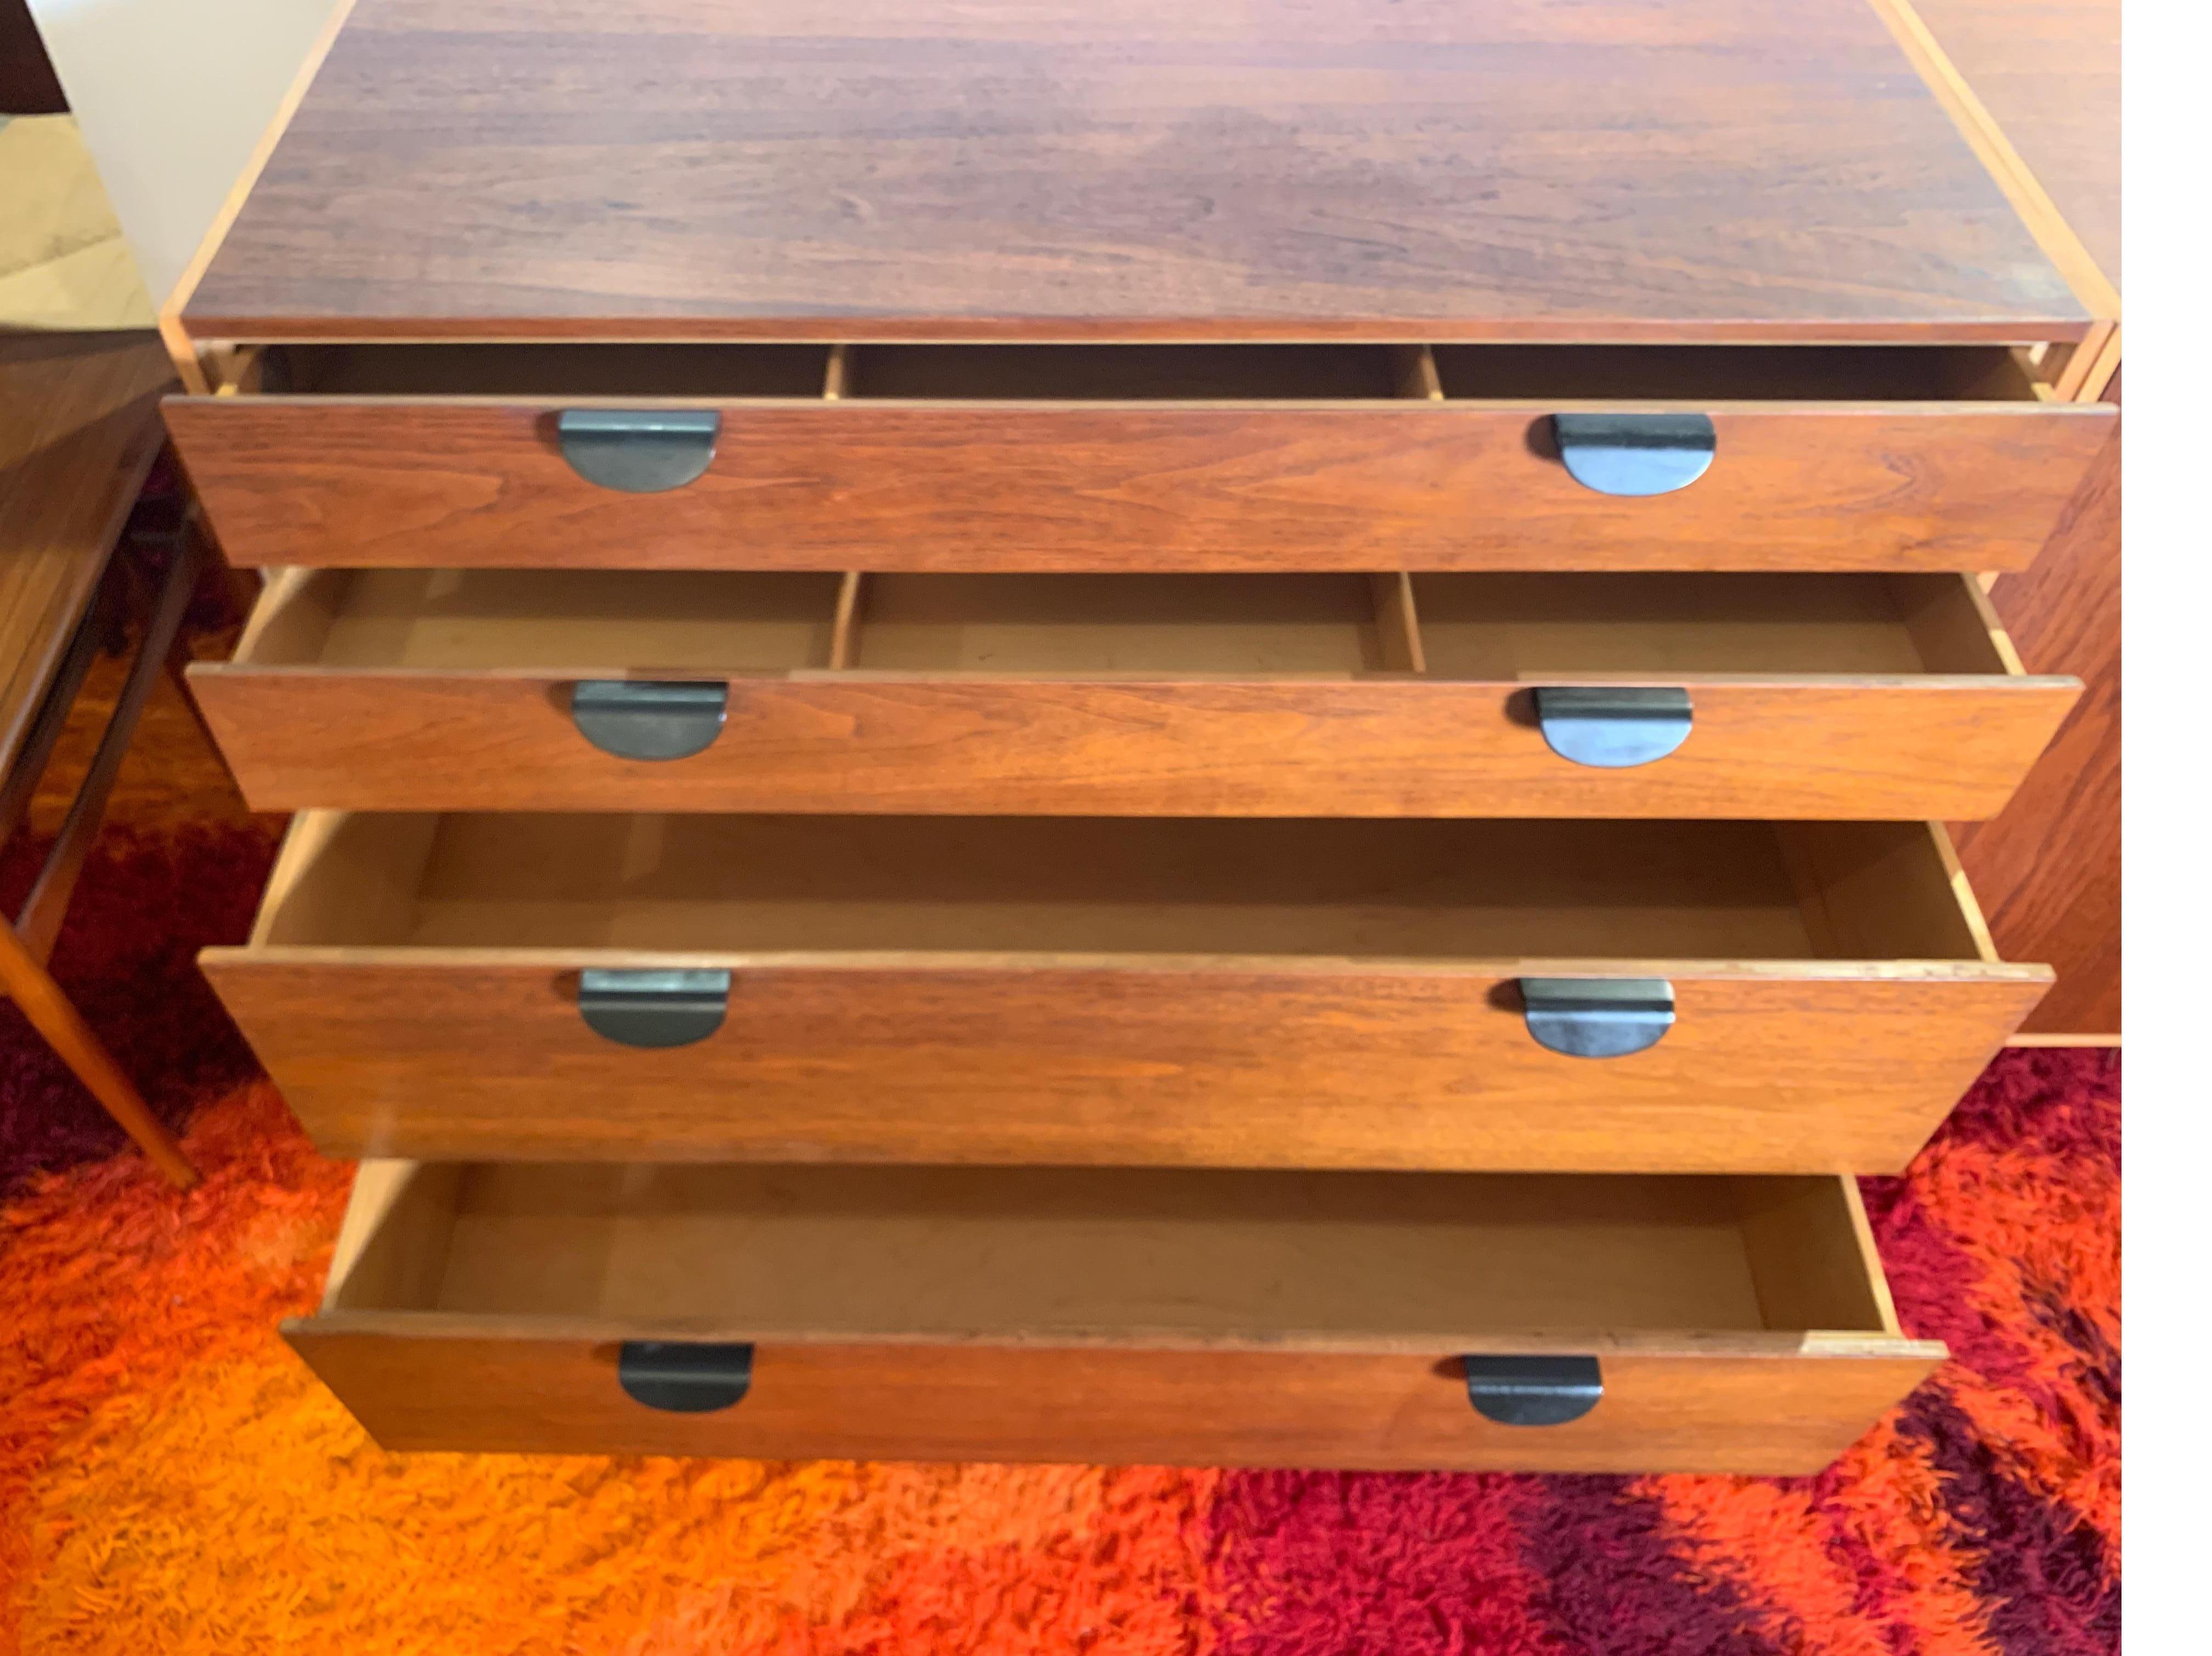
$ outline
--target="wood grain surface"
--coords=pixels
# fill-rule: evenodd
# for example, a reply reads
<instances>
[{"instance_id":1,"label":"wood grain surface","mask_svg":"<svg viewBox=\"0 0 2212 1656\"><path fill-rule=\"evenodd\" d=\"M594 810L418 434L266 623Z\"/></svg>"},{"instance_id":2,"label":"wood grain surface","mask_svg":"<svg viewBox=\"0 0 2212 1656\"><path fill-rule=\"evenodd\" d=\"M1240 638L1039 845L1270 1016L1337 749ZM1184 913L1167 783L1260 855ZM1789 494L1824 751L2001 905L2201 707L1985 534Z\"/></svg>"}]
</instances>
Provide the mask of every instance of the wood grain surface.
<instances>
[{"instance_id":1,"label":"wood grain surface","mask_svg":"<svg viewBox=\"0 0 2212 1656\"><path fill-rule=\"evenodd\" d=\"M1983 102L2113 285L2122 281L2120 155L2120 0L1913 0L1914 7L1960 73Z\"/></svg>"},{"instance_id":2,"label":"wood grain surface","mask_svg":"<svg viewBox=\"0 0 2212 1656\"><path fill-rule=\"evenodd\" d=\"M642 1408L618 1389L613 1344L555 1339L447 1337L350 1328L343 1317L287 1323L285 1337L386 1450L1164 1464L1422 1470L1808 1474L1821 1470L1931 1371L1942 1350L1892 1340L1850 1355L1706 1355L1688 1342L1679 1351L1601 1357L1606 1394L1589 1416L1558 1428L1509 1428L1483 1419L1469 1404L1455 1352L1420 1355L939 1346L765 1345L756 1349L751 1391L738 1406L711 1415L678 1416Z\"/></svg>"},{"instance_id":3,"label":"wood grain surface","mask_svg":"<svg viewBox=\"0 0 2212 1656\"><path fill-rule=\"evenodd\" d=\"M278 948L208 950L202 966L320 1149L331 1154L446 1158L754 1160L1692 1172L1898 1172L2044 991L2046 972L2002 965L1595 959L1457 963L1069 960L945 957L788 963L758 958ZM1516 981L1522 974L1668 977L1675 987L1679 1021L1653 1049L1622 1060L1569 1059L1537 1046L1522 1025ZM694 1046L654 1051L614 1045L584 1026L574 1001L581 965L730 965L737 977L722 1030Z\"/></svg>"},{"instance_id":4,"label":"wood grain surface","mask_svg":"<svg viewBox=\"0 0 2212 1656\"><path fill-rule=\"evenodd\" d=\"M1970 677L1750 680L1670 677L1692 693L1694 728L1683 748L1651 764L1608 770L1571 764L1546 746L1526 682L1255 679L1076 680L868 673L731 679L727 722L713 746L674 763L624 760L585 741L567 710L573 676L198 665L190 670L194 695L253 809L867 812L1030 815L1716 817L1802 819L1976 819L2001 810L2074 699L2069 680Z\"/></svg>"},{"instance_id":5,"label":"wood grain surface","mask_svg":"<svg viewBox=\"0 0 2212 1656\"><path fill-rule=\"evenodd\" d=\"M1793 1349L1812 1332L1860 1342L1899 1332L1878 1291L1879 1264L1860 1236L1854 1184L1844 1177L1697 1178L1016 1167L369 1162L363 1166L323 1312L439 1314L443 1329L602 1337L742 1338L801 1343L883 1342L1429 1353L1494 1349L1544 1327L1568 1349L1635 1343L1692 1330L1714 1350Z\"/></svg>"},{"instance_id":6,"label":"wood grain surface","mask_svg":"<svg viewBox=\"0 0 2212 1656\"><path fill-rule=\"evenodd\" d=\"M398 1447L1018 1458L1190 1459L1207 1464L1806 1470L1829 1457L1943 1355L1942 1347L1902 1338L1850 1178L1691 1178L1012 1168L472 1165L371 1160L362 1165L319 1315L287 1324L288 1336L383 1443ZM1596 1355L1606 1392L1593 1413L1566 1428L1498 1430L1468 1406L1461 1358L1498 1352ZM735 1408L680 1422L629 1401L614 1369L626 1339L741 1341L756 1347L751 1391Z\"/></svg>"},{"instance_id":7,"label":"wood grain surface","mask_svg":"<svg viewBox=\"0 0 2212 1656\"><path fill-rule=\"evenodd\" d=\"M0 776L11 768L53 673L90 603L122 526L162 439L156 404L174 377L156 338L149 332L0 336Z\"/></svg>"},{"instance_id":8,"label":"wood grain surface","mask_svg":"<svg viewBox=\"0 0 2212 1656\"><path fill-rule=\"evenodd\" d=\"M1957 845L2002 950L2053 964L2058 977L2049 997L2027 1020L2023 1032L2039 1036L2118 1037L2122 1011L2121 438L2117 429L2051 540L2029 570L1999 580L1990 594L2024 657L2038 671L2078 674L2086 690L2008 807L1993 819L1960 827ZM2118 405L2121 388L2117 378L2106 394Z\"/></svg>"},{"instance_id":9,"label":"wood grain surface","mask_svg":"<svg viewBox=\"0 0 2212 1656\"><path fill-rule=\"evenodd\" d=\"M729 405L713 464L695 484L655 495L623 494L586 483L567 465L552 435L556 404L231 397L170 400L168 425L227 554L235 563L376 567L600 567L830 569L2011 569L2039 550L2110 427L2109 411L2057 404L1716 407L1718 456L1704 478L1671 495L1626 499L1583 489L1547 453L1549 408L1411 401L1346 408L893 405L854 401Z\"/></svg>"},{"instance_id":10,"label":"wood grain surface","mask_svg":"<svg viewBox=\"0 0 2212 1656\"><path fill-rule=\"evenodd\" d=\"M1668 5L1357 0L1324 8L1269 0L1220 12L1152 0L1103 9L1059 0L871 0L828 14L785 0L735 9L702 0L657 0L614 14L571 0L473 7L465 20L425 0L361 0L183 314L197 338L561 333L809 338L2078 338L2088 319L1863 0L1807 0L1782 12L1744 0Z\"/></svg>"}]
</instances>

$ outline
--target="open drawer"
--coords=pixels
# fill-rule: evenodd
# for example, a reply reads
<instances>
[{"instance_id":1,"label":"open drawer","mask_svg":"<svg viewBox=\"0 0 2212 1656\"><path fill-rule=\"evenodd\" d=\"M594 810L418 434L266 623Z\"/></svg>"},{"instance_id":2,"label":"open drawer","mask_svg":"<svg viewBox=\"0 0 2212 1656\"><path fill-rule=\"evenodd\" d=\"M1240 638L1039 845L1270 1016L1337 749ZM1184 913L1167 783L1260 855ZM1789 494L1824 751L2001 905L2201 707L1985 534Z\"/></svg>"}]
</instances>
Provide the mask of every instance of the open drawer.
<instances>
[{"instance_id":1,"label":"open drawer","mask_svg":"<svg viewBox=\"0 0 2212 1656\"><path fill-rule=\"evenodd\" d=\"M1997 963L1940 830L1925 824L708 816L313 814L296 819L248 945L204 952L204 969L324 1152L449 1160L611 1158L1691 1172L1897 1171L2045 991L2048 969Z\"/></svg>"},{"instance_id":2,"label":"open drawer","mask_svg":"<svg viewBox=\"0 0 2212 1656\"><path fill-rule=\"evenodd\" d=\"M255 809L870 812L993 814L1554 816L1978 819L2000 810L2079 692L2075 679L2024 676L1978 584L1966 575L1687 574L902 575L466 569L463 570L285 569L270 583L232 664L191 667L194 691Z\"/></svg>"},{"instance_id":3,"label":"open drawer","mask_svg":"<svg viewBox=\"0 0 2212 1656\"><path fill-rule=\"evenodd\" d=\"M319 1314L286 1324L286 1337L386 1449L1437 1469L1806 1474L1825 1466L1942 1359L1942 1346L1904 1339L1849 1179L580 1166L564 1168L369 1161L362 1166Z\"/></svg>"},{"instance_id":4,"label":"open drawer","mask_svg":"<svg viewBox=\"0 0 2212 1656\"><path fill-rule=\"evenodd\" d=\"M2023 568L2040 548L2113 423L2111 408L2051 401L2016 352L2000 346L851 345L356 343L260 347L216 395L168 400L168 426L228 556L241 564L933 570L1736 569L1988 570Z\"/></svg>"}]
</instances>

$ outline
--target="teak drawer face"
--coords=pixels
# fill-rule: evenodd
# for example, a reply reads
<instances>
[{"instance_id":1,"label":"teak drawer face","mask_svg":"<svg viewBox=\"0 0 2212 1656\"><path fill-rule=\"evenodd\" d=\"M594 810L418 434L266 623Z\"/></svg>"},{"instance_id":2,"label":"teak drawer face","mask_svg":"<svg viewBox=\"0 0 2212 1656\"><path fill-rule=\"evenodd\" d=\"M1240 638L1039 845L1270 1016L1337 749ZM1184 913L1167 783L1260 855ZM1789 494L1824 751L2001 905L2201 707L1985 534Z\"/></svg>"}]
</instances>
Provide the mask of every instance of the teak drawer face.
<instances>
[{"instance_id":1,"label":"teak drawer face","mask_svg":"<svg viewBox=\"0 0 2212 1656\"><path fill-rule=\"evenodd\" d=\"M320 1315L287 1324L287 1337L386 1449L1554 1470L1809 1473L1824 1466L1930 1370L1943 1349L1902 1338L1849 1180L587 1166L558 1168L371 1162L363 1165ZM1476 1408L1468 1381L1519 1356L1595 1360L1596 1397L1571 1399L1553 1424L1505 1424ZM671 1343L710 1362L720 1383L660 1400L711 1406L684 1413L634 1397L624 1381L627 1342Z\"/></svg>"},{"instance_id":2,"label":"teak drawer face","mask_svg":"<svg viewBox=\"0 0 2212 1656\"><path fill-rule=\"evenodd\" d=\"M2000 347L1122 347L740 346L362 344L269 347L229 395L171 399L168 424L227 554L237 563L388 567L623 567L911 570L1633 569L1978 570L2023 568L2039 549L2110 428L2110 410L2045 400ZM1705 418L1711 465L1671 492L1633 495L1570 461L1555 416ZM716 429L611 439L562 431L562 417L708 420ZM589 479L592 441L659 454L641 491Z\"/></svg>"},{"instance_id":3,"label":"teak drawer face","mask_svg":"<svg viewBox=\"0 0 2212 1656\"><path fill-rule=\"evenodd\" d=\"M321 1149L430 1158L738 1160L1698 1172L1899 1170L2045 990L2047 970L1996 963L1939 831L1922 824L507 815L384 816L319 813L297 819L250 944L202 955L209 976ZM1657 980L1675 1015L1623 1009L1646 1044L1618 1057L1566 1056L1551 1025L1547 979Z\"/></svg>"},{"instance_id":4,"label":"teak drawer face","mask_svg":"<svg viewBox=\"0 0 2212 1656\"><path fill-rule=\"evenodd\" d=\"M1972 820L1999 811L2079 691L2074 680L2024 677L1974 580L1957 575L1667 574L847 575L720 571L288 569L274 577L231 664L193 667L195 694L255 809L866 812L969 814L1681 817ZM1607 728L1660 729L1661 740L1626 758L1578 751L1536 687L1641 687L1687 697L1681 722L1652 728L1626 705ZM703 693L678 719L673 748L640 749L634 723L605 728L592 709L649 706L671 686Z\"/></svg>"}]
</instances>

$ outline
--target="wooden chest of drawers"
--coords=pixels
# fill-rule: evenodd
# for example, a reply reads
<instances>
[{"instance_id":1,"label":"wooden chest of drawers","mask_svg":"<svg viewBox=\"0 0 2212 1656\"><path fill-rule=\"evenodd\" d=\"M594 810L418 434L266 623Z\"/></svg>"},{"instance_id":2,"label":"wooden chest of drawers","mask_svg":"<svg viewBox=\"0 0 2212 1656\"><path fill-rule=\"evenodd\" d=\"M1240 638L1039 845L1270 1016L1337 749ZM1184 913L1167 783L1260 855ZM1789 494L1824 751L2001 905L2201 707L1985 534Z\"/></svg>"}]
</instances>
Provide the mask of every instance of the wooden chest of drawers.
<instances>
[{"instance_id":1,"label":"wooden chest of drawers","mask_svg":"<svg viewBox=\"0 0 2212 1656\"><path fill-rule=\"evenodd\" d=\"M1942 1356L1899 1330L1850 1174L1899 1169L2044 992L2048 970L1999 959L1940 826L2001 809L2079 690L2024 673L1973 576L2031 559L2111 431L2108 412L2055 394L2065 363L2100 327L1863 0L1796 8L1388 5L866 8L830 25L792 6L497 9L459 32L421 0L359 0L167 319L189 385L169 427L230 558L270 572L237 656L193 681L251 804L299 813L251 941L204 964L319 1147L365 1161L324 1310L288 1336L387 1447L1564 1470L1815 1470Z\"/></svg>"}]
</instances>

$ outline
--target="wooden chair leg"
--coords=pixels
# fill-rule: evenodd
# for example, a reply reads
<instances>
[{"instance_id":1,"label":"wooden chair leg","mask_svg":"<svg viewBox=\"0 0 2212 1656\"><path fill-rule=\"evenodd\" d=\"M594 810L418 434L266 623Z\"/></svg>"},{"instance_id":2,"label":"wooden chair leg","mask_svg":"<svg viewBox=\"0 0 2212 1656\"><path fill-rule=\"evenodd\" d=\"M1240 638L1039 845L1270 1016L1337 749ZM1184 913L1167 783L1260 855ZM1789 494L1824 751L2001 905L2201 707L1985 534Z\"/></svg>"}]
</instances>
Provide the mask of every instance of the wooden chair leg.
<instances>
[{"instance_id":1,"label":"wooden chair leg","mask_svg":"<svg viewBox=\"0 0 2212 1656\"><path fill-rule=\"evenodd\" d=\"M190 1190L199 1178L174 1137L159 1121L53 979L19 940L12 926L0 921L0 982L33 1026L166 1178L180 1190Z\"/></svg>"}]
</instances>

